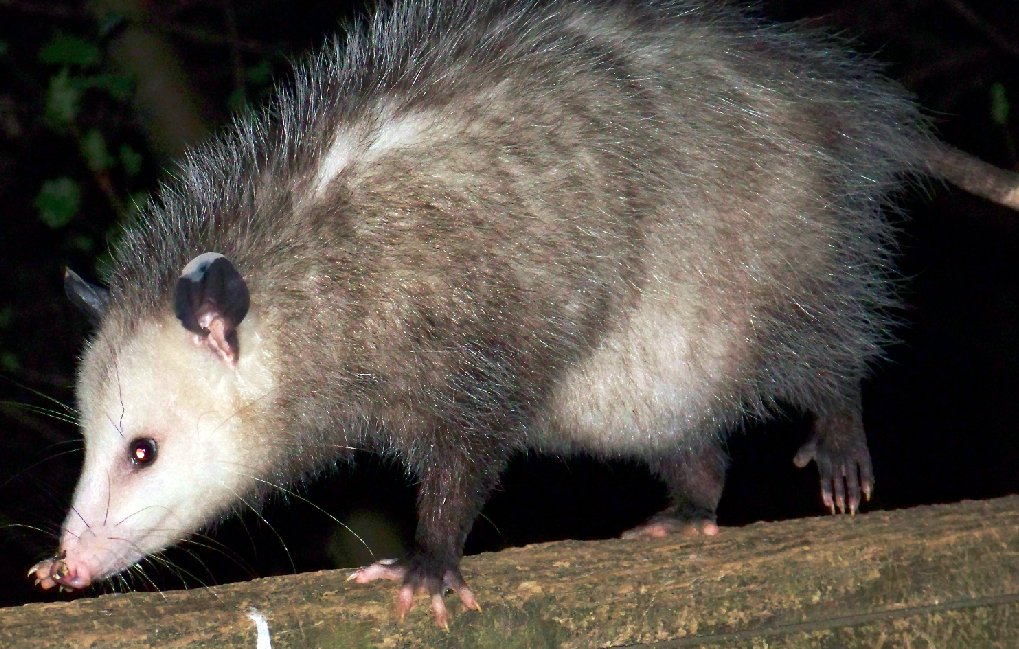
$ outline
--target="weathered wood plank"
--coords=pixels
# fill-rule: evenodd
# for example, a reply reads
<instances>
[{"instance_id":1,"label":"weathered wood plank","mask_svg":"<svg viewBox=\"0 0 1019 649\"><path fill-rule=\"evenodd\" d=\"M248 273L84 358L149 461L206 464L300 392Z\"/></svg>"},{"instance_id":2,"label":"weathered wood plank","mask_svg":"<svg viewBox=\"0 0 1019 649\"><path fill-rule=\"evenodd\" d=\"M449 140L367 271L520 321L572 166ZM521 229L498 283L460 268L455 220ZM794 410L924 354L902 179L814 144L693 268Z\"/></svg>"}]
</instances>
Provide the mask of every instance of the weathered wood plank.
<instances>
[{"instance_id":1,"label":"weathered wood plank","mask_svg":"<svg viewBox=\"0 0 1019 649\"><path fill-rule=\"evenodd\" d=\"M344 583L345 571L310 573L182 592L125 594L0 610L0 647L36 648L207 647L255 647L256 631L246 612L254 606L267 617L273 649L317 647L491 647L507 648L648 646L653 647L884 647L1019 647L1019 495L996 500L864 514L855 518L825 517L724 529L718 538L651 541L558 542L469 557L462 569L484 607L483 613L465 612L449 597L455 617L448 633L435 628L424 599L402 625L394 621L392 585L357 586Z\"/></svg>"}]
</instances>

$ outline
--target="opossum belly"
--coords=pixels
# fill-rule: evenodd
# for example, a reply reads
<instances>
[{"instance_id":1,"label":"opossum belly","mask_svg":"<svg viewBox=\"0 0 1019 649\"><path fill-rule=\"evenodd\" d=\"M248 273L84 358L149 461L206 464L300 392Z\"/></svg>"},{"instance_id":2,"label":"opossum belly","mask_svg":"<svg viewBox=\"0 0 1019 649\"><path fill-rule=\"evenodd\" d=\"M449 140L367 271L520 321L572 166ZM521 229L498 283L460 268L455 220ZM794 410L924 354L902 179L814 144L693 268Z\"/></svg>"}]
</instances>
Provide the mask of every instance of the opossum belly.
<instances>
[{"instance_id":1,"label":"opossum belly","mask_svg":"<svg viewBox=\"0 0 1019 649\"><path fill-rule=\"evenodd\" d=\"M554 391L549 408L549 426L532 441L539 449L554 452L583 452L605 457L629 457L643 459L669 489L671 504L641 536L658 536L667 531L716 533L715 514L724 483L727 459L720 442L725 429L740 419L739 400L731 395L732 375L739 370L738 355L744 341L730 324L708 328L703 321L703 312L671 296L646 293L624 327L606 335L594 352L570 370Z\"/></svg>"},{"instance_id":2,"label":"opossum belly","mask_svg":"<svg viewBox=\"0 0 1019 649\"><path fill-rule=\"evenodd\" d=\"M646 458L668 453L678 448L694 448L717 434L727 399L726 378L734 361L729 358L738 346L732 342L733 335L722 330L706 334L699 327L683 325L684 318L671 311L674 306L645 298L624 327L606 335L595 350L567 371L554 390L549 403L549 432L541 434L534 441L537 447L555 452L576 450L606 456L635 456ZM733 406L732 419L738 418L738 406Z\"/></svg>"}]
</instances>

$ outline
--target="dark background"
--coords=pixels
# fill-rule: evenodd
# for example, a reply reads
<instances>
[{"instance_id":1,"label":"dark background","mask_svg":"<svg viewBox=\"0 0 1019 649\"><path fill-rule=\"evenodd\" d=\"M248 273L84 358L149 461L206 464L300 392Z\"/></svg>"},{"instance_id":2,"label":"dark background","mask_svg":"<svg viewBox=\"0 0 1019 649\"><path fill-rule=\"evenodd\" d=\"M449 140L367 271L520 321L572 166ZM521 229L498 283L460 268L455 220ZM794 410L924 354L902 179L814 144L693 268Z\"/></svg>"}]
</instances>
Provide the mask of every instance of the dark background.
<instances>
[{"instance_id":1,"label":"dark background","mask_svg":"<svg viewBox=\"0 0 1019 649\"><path fill-rule=\"evenodd\" d=\"M0 605L73 597L34 590L24 575L30 565L52 551L80 468L80 437L53 401L71 404L74 361L89 328L62 298L61 271L68 264L92 278L118 222L144 193L153 189L162 169L185 142L226 123L233 108L263 99L273 82L287 78L289 58L315 47L358 11L345 3L210 0L98 3L0 0L0 570ZM1019 215L933 182L905 193L900 263L907 276L901 339L864 388L866 421L877 477L875 497L867 509L887 509L1019 493L1017 362ZM859 49L888 64L888 74L915 92L941 137L999 166L1019 170L1019 14L1010 1L958 0L764 1L761 13L780 20L802 19L853 39ZM400 469L366 457L301 491L305 499L289 497L222 524L207 538L167 554L178 570L145 568L153 584L135 579L133 588L175 588L366 562L370 555L322 509L353 527L380 557L398 553L413 530L413 488ZM599 538L618 534L664 506L665 491L637 464L525 458L515 462L468 540L468 553L561 538ZM793 414L737 433L729 441L733 465L719 514L722 526L822 514L815 469L795 470L790 460L806 435L807 421ZM141 32L160 43L179 65L185 94L164 99L195 108L196 121L161 139L152 134L134 92L142 78L126 73L117 53L127 35Z\"/></svg>"}]
</instances>

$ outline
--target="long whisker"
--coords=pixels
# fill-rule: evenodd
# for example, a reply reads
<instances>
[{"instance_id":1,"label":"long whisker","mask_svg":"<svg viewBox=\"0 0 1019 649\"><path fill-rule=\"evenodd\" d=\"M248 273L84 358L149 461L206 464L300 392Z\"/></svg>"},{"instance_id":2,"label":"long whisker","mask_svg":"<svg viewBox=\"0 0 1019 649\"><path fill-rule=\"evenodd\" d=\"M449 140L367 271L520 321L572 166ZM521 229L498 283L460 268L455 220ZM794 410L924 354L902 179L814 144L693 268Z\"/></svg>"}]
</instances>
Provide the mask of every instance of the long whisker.
<instances>
[{"instance_id":1,"label":"long whisker","mask_svg":"<svg viewBox=\"0 0 1019 649\"><path fill-rule=\"evenodd\" d=\"M170 510L165 507L161 505L148 505L150 506L143 507L129 514L111 526L115 528L118 527L132 517L149 510L154 508L165 509L169 512Z\"/></svg>"},{"instance_id":2,"label":"long whisker","mask_svg":"<svg viewBox=\"0 0 1019 649\"><path fill-rule=\"evenodd\" d=\"M6 375L0 374L0 378L9 382L20 388L29 392L45 400L52 402L68 413L77 417L78 413L77 409L63 402L56 398L22 383Z\"/></svg>"},{"instance_id":3,"label":"long whisker","mask_svg":"<svg viewBox=\"0 0 1019 649\"><path fill-rule=\"evenodd\" d=\"M106 526L108 522L108 518L110 510L110 506L112 495L112 483L111 476L109 471L107 471L107 496L103 522L103 526Z\"/></svg>"},{"instance_id":4,"label":"long whisker","mask_svg":"<svg viewBox=\"0 0 1019 649\"><path fill-rule=\"evenodd\" d=\"M45 416L60 422L72 424L77 424L79 420L76 414L71 414L50 408L33 404L12 400L1 400L0 406L19 409L28 412Z\"/></svg>"},{"instance_id":5,"label":"long whisker","mask_svg":"<svg viewBox=\"0 0 1019 649\"><path fill-rule=\"evenodd\" d=\"M119 369L119 362L115 361L114 363L117 379L118 397L121 408L119 422L117 429L123 439L124 436L124 428L123 423L125 412L125 406L123 396L122 382Z\"/></svg>"},{"instance_id":6,"label":"long whisker","mask_svg":"<svg viewBox=\"0 0 1019 649\"><path fill-rule=\"evenodd\" d=\"M367 542L351 528L332 514L310 500L299 494L278 484L272 482L255 476L234 471L235 475L240 475L274 488L289 496L299 500L307 504L326 516L335 523L343 528L358 540L363 547L367 550L372 559L376 557Z\"/></svg>"},{"instance_id":7,"label":"long whisker","mask_svg":"<svg viewBox=\"0 0 1019 649\"><path fill-rule=\"evenodd\" d=\"M291 567L293 573L297 573L296 565L286 543L283 538L275 528L268 521L261 513L261 512L250 503L237 492L229 487L224 487L228 490L242 503L250 509L269 529L276 536L285 552Z\"/></svg>"},{"instance_id":8,"label":"long whisker","mask_svg":"<svg viewBox=\"0 0 1019 649\"><path fill-rule=\"evenodd\" d=\"M116 590L116 586L119 585L121 589L119 592L129 592L133 590L125 575L129 573L124 572L114 575L109 581L110 585ZM113 582L115 578L116 583Z\"/></svg>"},{"instance_id":9,"label":"long whisker","mask_svg":"<svg viewBox=\"0 0 1019 649\"><path fill-rule=\"evenodd\" d=\"M136 574L150 584L155 591L160 595L163 600L167 600L166 596L154 581L148 576L140 562L130 567L129 570L130 574Z\"/></svg>"},{"instance_id":10,"label":"long whisker","mask_svg":"<svg viewBox=\"0 0 1019 649\"><path fill-rule=\"evenodd\" d=\"M145 558L154 563L160 564L175 573L177 577L181 582L185 590L191 590L187 582L182 576L187 577L195 581L202 587L210 591L215 597L219 597L214 587L184 568L169 559L162 553L158 553ZM184 552L197 559L194 554L180 548ZM207 567L202 562L202 567L211 574Z\"/></svg>"},{"instance_id":11,"label":"long whisker","mask_svg":"<svg viewBox=\"0 0 1019 649\"><path fill-rule=\"evenodd\" d=\"M84 448L84 438L80 436L75 436L77 437L51 443L45 450L51 450L63 446L73 446L74 450L79 450Z\"/></svg>"},{"instance_id":12,"label":"long whisker","mask_svg":"<svg viewBox=\"0 0 1019 649\"><path fill-rule=\"evenodd\" d=\"M260 395L251 399L237 408L227 417L213 428L212 432L215 432L224 426L233 419L238 417L247 410L251 408L274 392L274 389L268 389Z\"/></svg>"},{"instance_id":13,"label":"long whisker","mask_svg":"<svg viewBox=\"0 0 1019 649\"><path fill-rule=\"evenodd\" d=\"M74 513L85 525L87 529L92 529L89 523L73 504L70 507L70 511Z\"/></svg>"},{"instance_id":14,"label":"long whisker","mask_svg":"<svg viewBox=\"0 0 1019 649\"><path fill-rule=\"evenodd\" d=\"M58 535L41 527L33 525L21 523L7 523L0 526L0 530L16 528L28 529L50 537L56 538Z\"/></svg>"},{"instance_id":15,"label":"long whisker","mask_svg":"<svg viewBox=\"0 0 1019 649\"><path fill-rule=\"evenodd\" d=\"M234 519L241 525L245 532L253 555L257 557L258 551L254 538L247 524L242 516L235 516ZM205 537L211 539L211 537Z\"/></svg>"},{"instance_id":16,"label":"long whisker","mask_svg":"<svg viewBox=\"0 0 1019 649\"><path fill-rule=\"evenodd\" d=\"M185 572L175 563L166 558L163 553L157 553L144 557L136 566L140 566L142 561L159 567L172 574L181 584L184 590L190 590L190 586L186 578Z\"/></svg>"},{"instance_id":17,"label":"long whisker","mask_svg":"<svg viewBox=\"0 0 1019 649\"><path fill-rule=\"evenodd\" d=\"M252 566L246 562L227 546L206 535L200 535L208 542L202 542L193 537L182 540L182 544L192 545L209 551L214 552L230 561L248 575L255 576L255 571ZM193 556L204 566L204 562L200 561L195 553L188 552ZM212 572L206 568L212 578Z\"/></svg>"}]
</instances>

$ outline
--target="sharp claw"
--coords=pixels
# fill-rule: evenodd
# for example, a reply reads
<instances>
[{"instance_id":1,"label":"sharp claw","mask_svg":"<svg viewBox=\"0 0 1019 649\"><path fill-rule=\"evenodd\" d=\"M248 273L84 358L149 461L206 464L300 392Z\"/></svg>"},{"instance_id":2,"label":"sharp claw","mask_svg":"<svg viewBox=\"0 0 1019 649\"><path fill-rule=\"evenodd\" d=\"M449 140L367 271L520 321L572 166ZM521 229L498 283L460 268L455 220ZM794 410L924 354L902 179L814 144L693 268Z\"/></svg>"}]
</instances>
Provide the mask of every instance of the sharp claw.
<instances>
[{"instance_id":1,"label":"sharp claw","mask_svg":"<svg viewBox=\"0 0 1019 649\"><path fill-rule=\"evenodd\" d=\"M465 587L456 591L461 601L467 609L471 609L480 612L481 608L474 595L470 589Z\"/></svg>"},{"instance_id":2,"label":"sharp claw","mask_svg":"<svg viewBox=\"0 0 1019 649\"><path fill-rule=\"evenodd\" d=\"M822 488L822 503L830 509L834 510L834 502L833 495L830 489L826 488Z\"/></svg>"},{"instance_id":3,"label":"sharp claw","mask_svg":"<svg viewBox=\"0 0 1019 649\"><path fill-rule=\"evenodd\" d=\"M398 590L397 599L397 614L398 620L402 623L413 604L414 591L413 587L409 585L405 585Z\"/></svg>"},{"instance_id":4,"label":"sharp claw","mask_svg":"<svg viewBox=\"0 0 1019 649\"><path fill-rule=\"evenodd\" d=\"M417 594L428 594L435 621L438 627L449 631L451 616L444 600L445 593L450 590L457 593L465 609L480 611L480 607L473 592L468 588L455 565L447 568L439 576L430 571L428 565L405 564L392 559L374 562L371 566L363 567L346 576L346 580L362 584L381 579L403 581L396 593L396 617L402 623L413 607Z\"/></svg>"},{"instance_id":5,"label":"sharp claw","mask_svg":"<svg viewBox=\"0 0 1019 649\"><path fill-rule=\"evenodd\" d=\"M443 598L442 594L435 594L431 596L431 607L433 611L435 619L437 625L445 631L449 632L449 623L450 617Z\"/></svg>"},{"instance_id":6,"label":"sharp claw","mask_svg":"<svg viewBox=\"0 0 1019 649\"><path fill-rule=\"evenodd\" d=\"M51 565L53 560L48 558L47 560L40 561L34 564L29 570L26 577L31 577L35 573L42 569L45 565Z\"/></svg>"}]
</instances>

